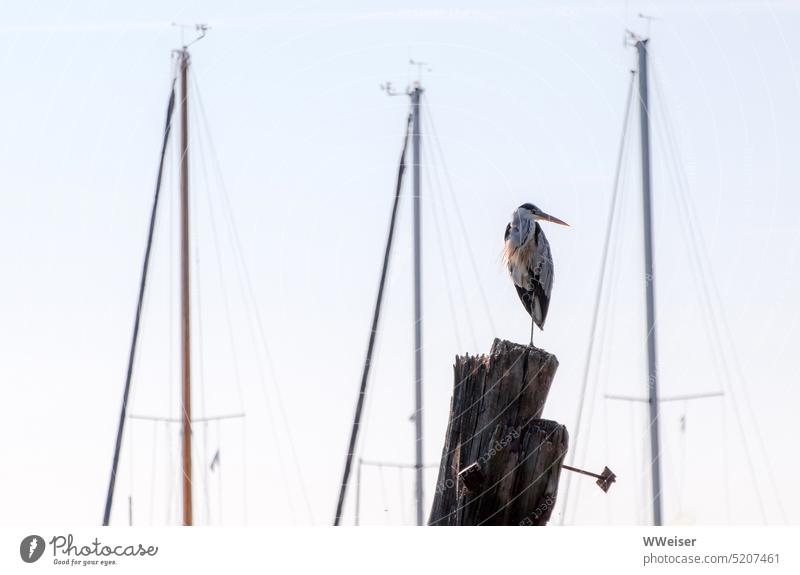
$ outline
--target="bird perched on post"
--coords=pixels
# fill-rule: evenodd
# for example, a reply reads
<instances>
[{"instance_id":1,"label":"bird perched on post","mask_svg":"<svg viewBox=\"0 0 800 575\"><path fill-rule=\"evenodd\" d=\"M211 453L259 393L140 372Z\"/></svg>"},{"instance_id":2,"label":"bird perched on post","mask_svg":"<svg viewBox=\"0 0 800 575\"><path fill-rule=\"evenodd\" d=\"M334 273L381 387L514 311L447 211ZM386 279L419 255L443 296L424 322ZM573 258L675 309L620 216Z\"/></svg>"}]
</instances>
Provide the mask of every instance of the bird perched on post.
<instances>
[{"instance_id":1,"label":"bird perched on post","mask_svg":"<svg viewBox=\"0 0 800 575\"><path fill-rule=\"evenodd\" d=\"M505 232L504 260L521 301L532 320L531 327L531 347L533 343L534 324L543 329L548 311L554 275L554 269L550 246L538 221L547 221L558 224L568 226L565 222L544 212L531 203L524 203L513 213L512 220L507 226Z\"/></svg>"}]
</instances>

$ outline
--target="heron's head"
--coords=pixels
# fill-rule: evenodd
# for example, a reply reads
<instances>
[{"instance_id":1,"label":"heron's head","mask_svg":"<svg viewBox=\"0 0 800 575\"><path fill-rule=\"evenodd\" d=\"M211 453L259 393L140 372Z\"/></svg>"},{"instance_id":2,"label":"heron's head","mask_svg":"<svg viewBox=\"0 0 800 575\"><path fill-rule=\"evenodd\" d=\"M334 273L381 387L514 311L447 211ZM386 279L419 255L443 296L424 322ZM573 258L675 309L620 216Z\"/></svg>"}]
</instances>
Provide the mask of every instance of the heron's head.
<instances>
[{"instance_id":1,"label":"heron's head","mask_svg":"<svg viewBox=\"0 0 800 575\"><path fill-rule=\"evenodd\" d=\"M570 225L560 219L550 215L544 212L536 206L530 203L526 203L517 208L517 213L522 212L528 214L535 221L539 221L537 220L552 222L561 225L568 226Z\"/></svg>"},{"instance_id":2,"label":"heron's head","mask_svg":"<svg viewBox=\"0 0 800 575\"><path fill-rule=\"evenodd\" d=\"M567 223L559 219L544 212L536 206L530 203L525 203L514 211L510 225L509 234L509 239L516 248L525 245L533 236L534 222L539 221L546 221L562 225L568 226Z\"/></svg>"}]
</instances>

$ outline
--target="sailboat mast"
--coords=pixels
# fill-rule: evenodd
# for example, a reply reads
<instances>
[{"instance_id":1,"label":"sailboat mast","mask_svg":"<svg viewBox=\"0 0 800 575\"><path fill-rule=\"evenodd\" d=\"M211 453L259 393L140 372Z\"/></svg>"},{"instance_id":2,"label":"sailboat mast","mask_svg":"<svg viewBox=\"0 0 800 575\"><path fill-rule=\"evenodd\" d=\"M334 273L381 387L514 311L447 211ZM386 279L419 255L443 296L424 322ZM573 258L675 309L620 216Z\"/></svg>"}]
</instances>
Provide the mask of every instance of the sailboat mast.
<instances>
[{"instance_id":1,"label":"sailboat mast","mask_svg":"<svg viewBox=\"0 0 800 575\"><path fill-rule=\"evenodd\" d=\"M422 316L421 271L421 220L420 175L420 100L423 89L417 84L411 93L412 109L413 179L414 196L413 201L414 237L414 290L415 332L415 409L414 413L415 433L415 482L416 504L416 525L423 525L423 437L422 386Z\"/></svg>"},{"instance_id":2,"label":"sailboat mast","mask_svg":"<svg viewBox=\"0 0 800 575\"><path fill-rule=\"evenodd\" d=\"M660 449L657 388L658 376L656 364L656 335L654 293L654 279L652 221L650 147L647 63L647 39L637 39L640 109L643 201L646 297L648 366L649 424L651 443L651 463L653 523L658 526L662 525L662 509L661 492Z\"/></svg>"},{"instance_id":3,"label":"sailboat mast","mask_svg":"<svg viewBox=\"0 0 800 575\"><path fill-rule=\"evenodd\" d=\"M182 462L183 524L189 526L193 524L192 511L192 456L191 401L191 369L190 276L189 203L188 118L188 81L189 54L185 47L180 53L181 63L181 161L180 165L181 227L181 329L182 403Z\"/></svg>"}]
</instances>

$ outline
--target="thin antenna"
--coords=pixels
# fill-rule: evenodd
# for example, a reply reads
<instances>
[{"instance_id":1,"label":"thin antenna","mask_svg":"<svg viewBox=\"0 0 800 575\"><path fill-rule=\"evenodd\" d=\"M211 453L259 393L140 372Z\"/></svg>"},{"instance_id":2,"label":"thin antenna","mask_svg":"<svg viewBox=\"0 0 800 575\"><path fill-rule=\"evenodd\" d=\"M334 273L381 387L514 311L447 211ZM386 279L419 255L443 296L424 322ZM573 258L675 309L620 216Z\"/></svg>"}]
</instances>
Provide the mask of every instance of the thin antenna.
<instances>
[{"instance_id":1,"label":"thin antenna","mask_svg":"<svg viewBox=\"0 0 800 575\"><path fill-rule=\"evenodd\" d=\"M409 65L417 67L417 79L415 83L416 87L417 86L421 85L422 79L422 74L424 68L425 71L432 72L432 68L430 67L428 63L424 62L416 61L413 59L409 59Z\"/></svg>"},{"instance_id":2,"label":"thin antenna","mask_svg":"<svg viewBox=\"0 0 800 575\"><path fill-rule=\"evenodd\" d=\"M645 14L640 12L638 14L638 18L642 19L647 21L647 35L649 38L650 34L651 24L653 21L657 21L662 20L661 18Z\"/></svg>"}]
</instances>

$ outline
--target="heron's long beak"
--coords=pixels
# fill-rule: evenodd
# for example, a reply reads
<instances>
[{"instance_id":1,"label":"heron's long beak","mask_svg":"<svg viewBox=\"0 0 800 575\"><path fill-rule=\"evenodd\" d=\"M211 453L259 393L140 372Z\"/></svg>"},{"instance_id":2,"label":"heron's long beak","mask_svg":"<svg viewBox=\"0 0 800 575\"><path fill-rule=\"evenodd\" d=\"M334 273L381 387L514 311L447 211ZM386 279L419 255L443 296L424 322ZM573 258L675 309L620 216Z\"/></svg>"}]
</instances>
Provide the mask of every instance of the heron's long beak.
<instances>
[{"instance_id":1,"label":"heron's long beak","mask_svg":"<svg viewBox=\"0 0 800 575\"><path fill-rule=\"evenodd\" d=\"M537 216L537 220L538 219L546 221L565 226L570 227L567 223L555 217L545 213L541 213L543 214Z\"/></svg>"}]
</instances>

